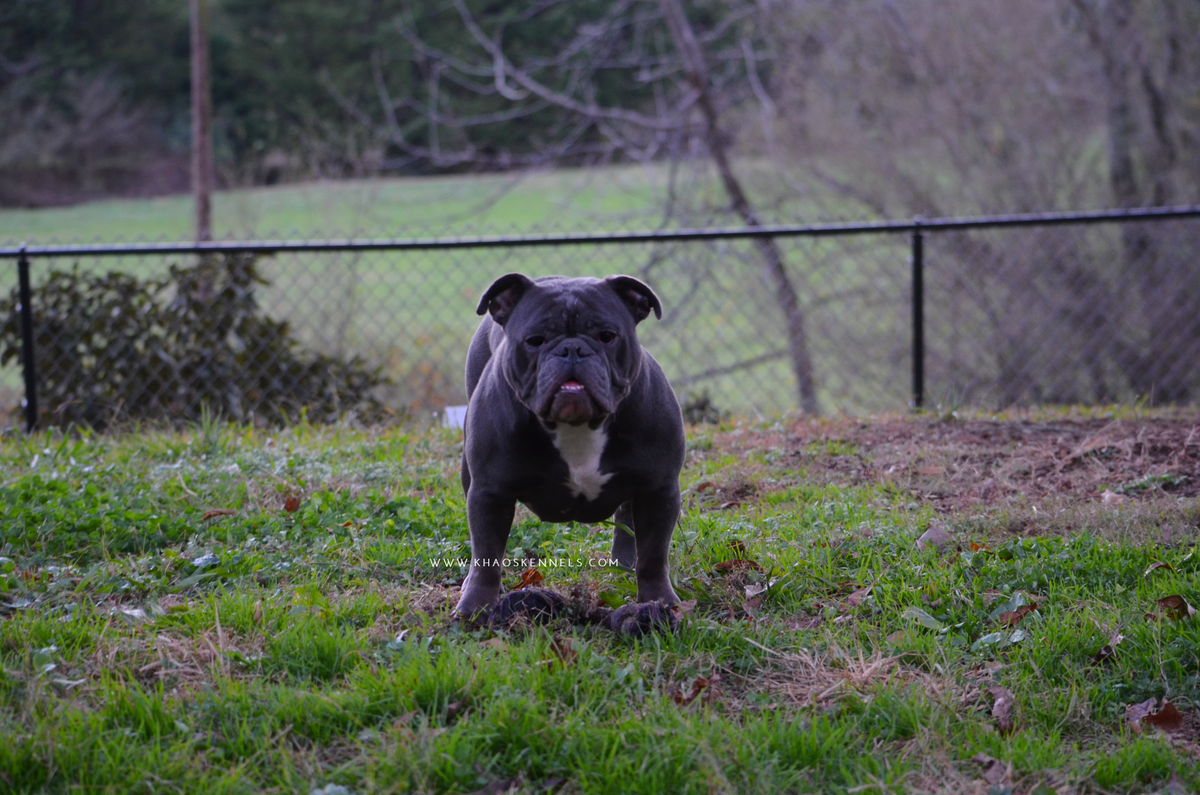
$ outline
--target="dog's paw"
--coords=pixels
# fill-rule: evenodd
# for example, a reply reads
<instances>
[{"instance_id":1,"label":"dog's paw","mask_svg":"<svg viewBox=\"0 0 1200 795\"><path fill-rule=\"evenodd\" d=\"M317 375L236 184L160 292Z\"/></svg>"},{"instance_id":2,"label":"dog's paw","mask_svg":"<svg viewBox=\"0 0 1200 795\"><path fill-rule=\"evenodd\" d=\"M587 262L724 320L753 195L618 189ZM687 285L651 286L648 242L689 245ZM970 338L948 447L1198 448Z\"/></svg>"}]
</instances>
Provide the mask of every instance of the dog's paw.
<instances>
[{"instance_id":1,"label":"dog's paw","mask_svg":"<svg viewBox=\"0 0 1200 795\"><path fill-rule=\"evenodd\" d=\"M660 601L626 604L608 615L608 623L611 629L622 637L639 638L653 631L671 631L678 625L678 618L671 607Z\"/></svg>"},{"instance_id":2,"label":"dog's paw","mask_svg":"<svg viewBox=\"0 0 1200 795\"><path fill-rule=\"evenodd\" d=\"M504 627L521 620L536 624L546 624L554 620L566 606L566 598L550 590L539 588L526 588L510 592L502 597L491 614L490 622L493 627Z\"/></svg>"}]
</instances>

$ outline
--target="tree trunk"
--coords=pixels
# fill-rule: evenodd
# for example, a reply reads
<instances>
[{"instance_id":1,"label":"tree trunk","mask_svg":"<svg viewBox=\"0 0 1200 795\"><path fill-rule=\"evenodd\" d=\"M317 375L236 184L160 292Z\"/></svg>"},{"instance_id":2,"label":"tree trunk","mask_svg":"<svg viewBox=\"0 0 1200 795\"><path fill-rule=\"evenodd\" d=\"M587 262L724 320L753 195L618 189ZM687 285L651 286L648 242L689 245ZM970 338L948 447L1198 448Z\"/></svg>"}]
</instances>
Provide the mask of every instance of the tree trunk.
<instances>
[{"instance_id":1,"label":"tree trunk","mask_svg":"<svg viewBox=\"0 0 1200 795\"><path fill-rule=\"evenodd\" d=\"M699 46L680 0L660 0L661 9L676 47L683 57L689 80L697 94L697 105L703 117L706 143L733 208L747 226L756 227L761 225L729 162L726 140L719 127L716 109L711 97L708 71ZM794 287L787 273L784 258L774 238L755 238L755 244L763 258L766 276L772 285L786 324L789 354L797 385L799 405L804 413L814 415L819 413L812 363L808 349L803 310Z\"/></svg>"}]
</instances>

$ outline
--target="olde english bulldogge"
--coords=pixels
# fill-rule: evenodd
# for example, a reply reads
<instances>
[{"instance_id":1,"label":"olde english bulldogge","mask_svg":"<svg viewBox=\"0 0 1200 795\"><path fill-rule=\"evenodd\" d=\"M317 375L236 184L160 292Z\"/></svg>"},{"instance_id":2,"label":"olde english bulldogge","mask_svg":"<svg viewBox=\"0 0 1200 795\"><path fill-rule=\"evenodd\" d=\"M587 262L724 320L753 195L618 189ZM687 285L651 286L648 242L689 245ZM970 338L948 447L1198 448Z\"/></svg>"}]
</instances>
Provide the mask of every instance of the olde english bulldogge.
<instances>
[{"instance_id":1,"label":"olde english bulldogge","mask_svg":"<svg viewBox=\"0 0 1200 795\"><path fill-rule=\"evenodd\" d=\"M661 303L649 286L627 275L602 278L530 277L510 273L496 280L482 297L476 312L485 316L473 338L466 361L467 410L461 478L466 493L472 560L456 610L462 616L477 617L493 607L500 597L503 560L517 501L546 522L599 522L614 517L618 526L613 535L612 557L636 572L638 602L672 606L679 601L669 578L669 545L681 508L679 477L686 450L680 406L658 363L640 346L635 327L652 312L661 319Z\"/></svg>"}]
</instances>

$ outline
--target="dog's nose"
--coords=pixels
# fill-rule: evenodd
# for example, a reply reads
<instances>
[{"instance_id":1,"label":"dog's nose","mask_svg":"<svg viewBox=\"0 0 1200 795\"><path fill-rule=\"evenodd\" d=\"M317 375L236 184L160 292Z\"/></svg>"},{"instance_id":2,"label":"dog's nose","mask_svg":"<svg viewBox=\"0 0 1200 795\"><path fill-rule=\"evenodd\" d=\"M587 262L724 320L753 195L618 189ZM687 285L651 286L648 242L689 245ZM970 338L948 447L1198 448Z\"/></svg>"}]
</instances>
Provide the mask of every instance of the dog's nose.
<instances>
[{"instance_id":1,"label":"dog's nose","mask_svg":"<svg viewBox=\"0 0 1200 795\"><path fill-rule=\"evenodd\" d=\"M581 342L567 341L556 353L558 356L572 363L577 363L582 360L591 356L592 353L588 347Z\"/></svg>"}]
</instances>

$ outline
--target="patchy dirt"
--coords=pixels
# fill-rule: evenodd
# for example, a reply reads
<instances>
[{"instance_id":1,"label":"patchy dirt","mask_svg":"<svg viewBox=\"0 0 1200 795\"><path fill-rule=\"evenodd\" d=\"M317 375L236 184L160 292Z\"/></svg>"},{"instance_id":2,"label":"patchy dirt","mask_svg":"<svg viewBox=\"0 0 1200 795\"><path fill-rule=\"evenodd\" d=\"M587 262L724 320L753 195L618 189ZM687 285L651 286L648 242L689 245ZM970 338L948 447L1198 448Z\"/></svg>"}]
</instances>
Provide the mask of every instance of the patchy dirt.
<instances>
[{"instance_id":1,"label":"patchy dirt","mask_svg":"<svg viewBox=\"0 0 1200 795\"><path fill-rule=\"evenodd\" d=\"M1108 505L1168 498L1194 498L1200 495L1200 413L1144 419L1055 419L1050 421L973 419L947 421L904 417L847 418L795 421L790 427L759 430L743 427L715 433L711 451L703 455L735 454L747 464L728 473L730 488L716 485L714 490L739 492L736 501L752 500L756 490L748 487L756 474L790 468L802 470L808 481L853 485L888 483L944 514L988 505L1033 504L1050 497L1059 503L1102 503Z\"/></svg>"}]
</instances>

